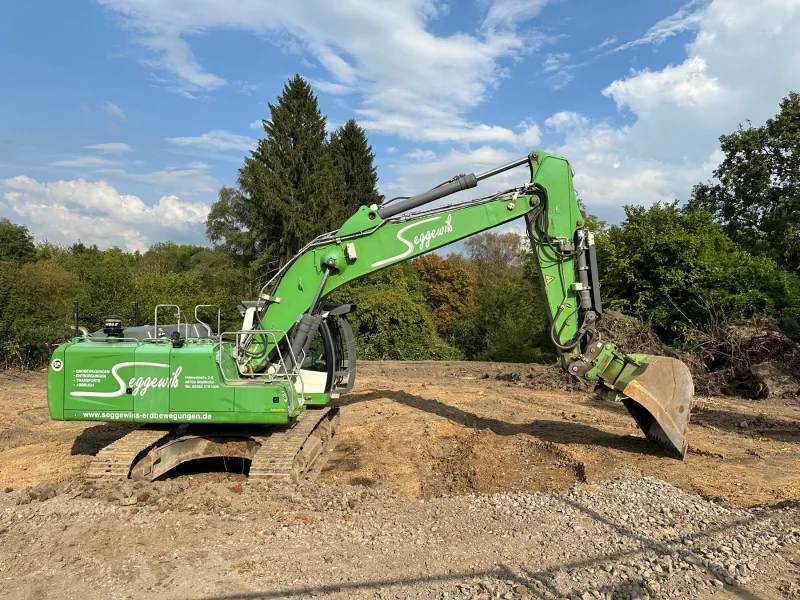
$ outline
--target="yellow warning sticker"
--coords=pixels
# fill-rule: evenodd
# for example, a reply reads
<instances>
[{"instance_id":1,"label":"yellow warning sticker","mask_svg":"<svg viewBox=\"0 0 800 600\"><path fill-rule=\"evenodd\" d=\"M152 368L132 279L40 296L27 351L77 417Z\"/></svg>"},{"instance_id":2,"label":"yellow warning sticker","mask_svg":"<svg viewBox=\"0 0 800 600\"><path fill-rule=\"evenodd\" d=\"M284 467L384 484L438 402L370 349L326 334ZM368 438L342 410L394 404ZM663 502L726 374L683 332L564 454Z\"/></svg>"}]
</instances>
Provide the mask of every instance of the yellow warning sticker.
<instances>
[{"instance_id":1,"label":"yellow warning sticker","mask_svg":"<svg viewBox=\"0 0 800 600\"><path fill-rule=\"evenodd\" d=\"M554 279L554 277L549 275L545 275L546 286L547 285L549 285Z\"/></svg>"}]
</instances>

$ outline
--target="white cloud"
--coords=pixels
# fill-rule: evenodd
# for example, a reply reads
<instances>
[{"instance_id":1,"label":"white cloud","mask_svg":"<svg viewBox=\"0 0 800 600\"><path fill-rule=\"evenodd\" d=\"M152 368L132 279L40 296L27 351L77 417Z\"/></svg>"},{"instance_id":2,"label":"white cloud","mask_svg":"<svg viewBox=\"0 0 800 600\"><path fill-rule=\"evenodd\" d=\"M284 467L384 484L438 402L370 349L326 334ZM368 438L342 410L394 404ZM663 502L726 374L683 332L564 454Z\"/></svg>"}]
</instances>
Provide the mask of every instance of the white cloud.
<instances>
[{"instance_id":1,"label":"white cloud","mask_svg":"<svg viewBox=\"0 0 800 600\"><path fill-rule=\"evenodd\" d=\"M202 239L203 224L210 208L207 204L183 202L174 196L162 196L156 205L149 206L136 196L121 194L106 181L88 182L82 179L67 181L41 182L26 176L17 176L0 182L8 191L3 195L9 206L30 225L37 238L62 243L72 243L78 239L104 247L116 245L130 251L144 251L150 243L161 240L178 239L197 242Z\"/></svg>"},{"instance_id":2,"label":"white cloud","mask_svg":"<svg viewBox=\"0 0 800 600\"><path fill-rule=\"evenodd\" d=\"M484 143L514 140L509 129L470 121L467 117L508 74L504 61L518 58L545 43L542 36L530 31L518 32L519 26L539 13L547 0L498 0L486 3L487 15L478 33L433 34L428 22L447 11L438 0L399 0L377 4L372 0L353 0L347 3L324 0L298 0L294 2L229 2L225 0L202 0L186 8L184 0L99 0L103 5L123 15L133 32L152 53L151 64L175 78L177 87L188 94L216 89L227 82L205 69L193 55L187 39L216 30L243 31L280 41L291 40L294 49L316 59L328 74L328 78L318 78L328 93L355 90L363 97L358 113L364 126L377 132L397 134L416 140Z\"/></svg>"},{"instance_id":3,"label":"white cloud","mask_svg":"<svg viewBox=\"0 0 800 600\"><path fill-rule=\"evenodd\" d=\"M724 92L717 77L709 76L706 61L701 57L695 56L676 66L669 66L660 71L652 72L647 70L633 73L628 79L615 81L604 90L603 94L614 99L619 108L628 107L640 116L645 114L657 106L669 102L679 106L706 106L712 101L720 98Z\"/></svg>"},{"instance_id":4,"label":"white cloud","mask_svg":"<svg viewBox=\"0 0 800 600\"><path fill-rule=\"evenodd\" d=\"M758 125L777 112L780 99L798 86L800 74L800 0L765 0L756 4L746 0L714 0L697 14L695 39L686 46L687 60L658 71L641 71L609 84L603 92L621 108L629 109L636 120L632 125L616 128L602 122L591 122L584 116L553 115L545 124L566 131L566 140L554 150L571 159L577 172L576 186L590 209L610 218L619 218L621 204L647 204L656 200L688 199L693 184L709 179L720 160L718 137L748 120Z\"/></svg>"},{"instance_id":5,"label":"white cloud","mask_svg":"<svg viewBox=\"0 0 800 600\"><path fill-rule=\"evenodd\" d=\"M126 121L127 117L125 113L119 106L115 104L107 101L103 108L106 113L110 116L114 118L122 121Z\"/></svg>"},{"instance_id":6,"label":"white cloud","mask_svg":"<svg viewBox=\"0 0 800 600\"><path fill-rule=\"evenodd\" d=\"M116 154L130 152L133 150L127 143L115 142L110 143L103 143L85 146L85 149L95 150L99 150L106 154Z\"/></svg>"},{"instance_id":7,"label":"white cloud","mask_svg":"<svg viewBox=\"0 0 800 600\"><path fill-rule=\"evenodd\" d=\"M520 131L517 135L517 145L523 147L528 150L532 149L540 143L541 139L541 131L537 124L531 121L524 121L519 124L518 128Z\"/></svg>"},{"instance_id":8,"label":"white cloud","mask_svg":"<svg viewBox=\"0 0 800 600\"><path fill-rule=\"evenodd\" d=\"M413 151L406 154L404 156L413 160L421 162L422 161L433 161L436 157L436 153L430 150L423 150L416 147Z\"/></svg>"},{"instance_id":9,"label":"white cloud","mask_svg":"<svg viewBox=\"0 0 800 600\"><path fill-rule=\"evenodd\" d=\"M560 132L569 130L581 126L587 125L589 121L586 117L575 112L565 111L556 113L544 121L545 126Z\"/></svg>"},{"instance_id":10,"label":"white cloud","mask_svg":"<svg viewBox=\"0 0 800 600\"><path fill-rule=\"evenodd\" d=\"M317 90L321 91L321 92L333 95L343 95L352 93L357 90L349 86L329 81L313 79L306 77L305 79Z\"/></svg>"},{"instance_id":11,"label":"white cloud","mask_svg":"<svg viewBox=\"0 0 800 600\"><path fill-rule=\"evenodd\" d=\"M496 0L490 3L483 27L488 30L503 29L514 29L519 22L527 20L537 16L548 2L548 0Z\"/></svg>"},{"instance_id":12,"label":"white cloud","mask_svg":"<svg viewBox=\"0 0 800 600\"><path fill-rule=\"evenodd\" d=\"M552 72L561 69L571 56L569 52L562 53L548 54L543 61L542 69L546 73Z\"/></svg>"},{"instance_id":13,"label":"white cloud","mask_svg":"<svg viewBox=\"0 0 800 600\"><path fill-rule=\"evenodd\" d=\"M251 96L260 86L256 84L246 81L240 81L235 84L237 88L243 95Z\"/></svg>"},{"instance_id":14,"label":"white cloud","mask_svg":"<svg viewBox=\"0 0 800 600\"><path fill-rule=\"evenodd\" d=\"M614 49L615 52L628 49L639 45L650 44L658 45L668 38L682 32L696 29L700 25L703 14L703 10L708 4L708 0L692 0L680 8L677 12L663 19L655 24L640 38L621 45Z\"/></svg>"},{"instance_id":15,"label":"white cloud","mask_svg":"<svg viewBox=\"0 0 800 600\"><path fill-rule=\"evenodd\" d=\"M209 166L203 163L191 163L183 168L166 169L148 173L132 173L120 168L110 168L98 169L97 173L110 177L119 178L148 184L154 186L162 193L182 196L200 194L216 193L220 186L219 182L208 173Z\"/></svg>"},{"instance_id":16,"label":"white cloud","mask_svg":"<svg viewBox=\"0 0 800 600\"><path fill-rule=\"evenodd\" d=\"M147 65L173 73L179 77L179 84L174 86L174 90L188 97L193 97L196 92L213 90L228 84L225 80L205 70L196 60L188 43L184 40L166 23L158 24L157 30L146 36L138 37L137 41L142 45L155 53L157 57L142 61ZM130 4L142 4L140 1Z\"/></svg>"},{"instance_id":17,"label":"white cloud","mask_svg":"<svg viewBox=\"0 0 800 600\"><path fill-rule=\"evenodd\" d=\"M117 161L95 156L80 156L74 158L61 160L51 163L51 166L62 167L91 168L97 168L113 166L119 164Z\"/></svg>"},{"instance_id":18,"label":"white cloud","mask_svg":"<svg viewBox=\"0 0 800 600\"><path fill-rule=\"evenodd\" d=\"M606 48L613 45L618 41L616 36L612 36L607 38L602 42L594 47L590 48L590 52L595 52Z\"/></svg>"},{"instance_id":19,"label":"white cloud","mask_svg":"<svg viewBox=\"0 0 800 600\"><path fill-rule=\"evenodd\" d=\"M167 138L167 141L178 145L191 146L196 146L214 150L223 151L235 150L238 151L248 151L254 148L257 141L246 136L236 134L223 130L214 130L197 136L179 137Z\"/></svg>"},{"instance_id":20,"label":"white cloud","mask_svg":"<svg viewBox=\"0 0 800 600\"><path fill-rule=\"evenodd\" d=\"M263 120L261 119L257 119L249 124L249 128L254 129L263 129Z\"/></svg>"},{"instance_id":21,"label":"white cloud","mask_svg":"<svg viewBox=\"0 0 800 600\"><path fill-rule=\"evenodd\" d=\"M548 54L543 61L542 68L543 72L550 74L547 80L553 89L558 90L564 88L574 79L576 70L583 65L570 63L571 54L567 52L561 53Z\"/></svg>"}]
</instances>

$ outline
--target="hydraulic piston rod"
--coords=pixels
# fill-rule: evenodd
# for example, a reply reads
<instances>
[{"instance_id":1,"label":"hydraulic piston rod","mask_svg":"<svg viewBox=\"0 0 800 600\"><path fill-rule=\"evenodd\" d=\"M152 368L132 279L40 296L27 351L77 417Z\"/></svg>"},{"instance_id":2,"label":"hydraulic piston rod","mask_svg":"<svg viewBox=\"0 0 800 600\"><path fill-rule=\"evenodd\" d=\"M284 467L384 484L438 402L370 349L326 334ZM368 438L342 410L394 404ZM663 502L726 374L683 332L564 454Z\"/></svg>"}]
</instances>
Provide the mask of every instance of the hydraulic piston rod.
<instances>
[{"instance_id":1,"label":"hydraulic piston rod","mask_svg":"<svg viewBox=\"0 0 800 600\"><path fill-rule=\"evenodd\" d=\"M491 169L476 176L474 173L458 175L449 181L418 195L386 205L378 209L378 214L385 219L458 192L464 190L476 187L478 182L529 162L526 156L505 165Z\"/></svg>"}]
</instances>

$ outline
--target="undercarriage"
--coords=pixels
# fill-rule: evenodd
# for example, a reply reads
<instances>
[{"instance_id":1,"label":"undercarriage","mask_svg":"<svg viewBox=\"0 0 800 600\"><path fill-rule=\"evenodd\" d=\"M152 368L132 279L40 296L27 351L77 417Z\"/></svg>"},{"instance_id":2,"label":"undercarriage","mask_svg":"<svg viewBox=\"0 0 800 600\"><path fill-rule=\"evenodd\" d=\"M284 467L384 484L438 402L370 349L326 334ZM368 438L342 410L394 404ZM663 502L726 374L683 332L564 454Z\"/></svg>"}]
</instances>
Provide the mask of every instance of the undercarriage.
<instances>
[{"instance_id":1,"label":"undercarriage","mask_svg":"<svg viewBox=\"0 0 800 600\"><path fill-rule=\"evenodd\" d=\"M162 478L184 463L208 458L239 459L250 466L245 471L251 479L299 481L316 477L323 467L336 443L340 419L338 407L324 407L318 409L310 408L304 411L287 426L241 426L225 428L186 424L176 427L142 426L100 450L89 466L86 480L92 483L118 481L129 479L152 481Z\"/></svg>"}]
</instances>

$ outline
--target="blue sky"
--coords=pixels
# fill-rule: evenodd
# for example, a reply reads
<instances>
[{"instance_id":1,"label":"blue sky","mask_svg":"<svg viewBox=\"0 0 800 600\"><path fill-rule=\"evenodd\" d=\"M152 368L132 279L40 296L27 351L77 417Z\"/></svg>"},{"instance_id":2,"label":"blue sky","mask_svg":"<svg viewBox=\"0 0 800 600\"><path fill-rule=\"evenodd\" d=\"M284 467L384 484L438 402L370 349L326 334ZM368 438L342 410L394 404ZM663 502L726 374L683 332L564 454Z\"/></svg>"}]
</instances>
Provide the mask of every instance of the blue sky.
<instances>
[{"instance_id":1,"label":"blue sky","mask_svg":"<svg viewBox=\"0 0 800 600\"><path fill-rule=\"evenodd\" d=\"M693 184L708 179L719 160L717 137L749 119L758 124L776 112L779 100L800 83L800 0L682 0L596 2L588 0L479 0L475 1L373 0L271 2L266 0L112 0L63 2L43 0L6 5L0 27L0 76L5 84L0 99L0 216L28 225L38 239L66 243L78 240L135 251L161 240L203 243L203 222L220 186L232 184L242 160L262 131L258 123L289 77L298 72L312 82L332 128L353 117L366 127L377 158L381 190L388 195L419 192L457 173L486 170L538 147L568 156L575 168L577 189L591 211L613 222L622 219L622 205L688 197ZM521 183L525 173L513 172L494 185Z\"/></svg>"}]
</instances>

